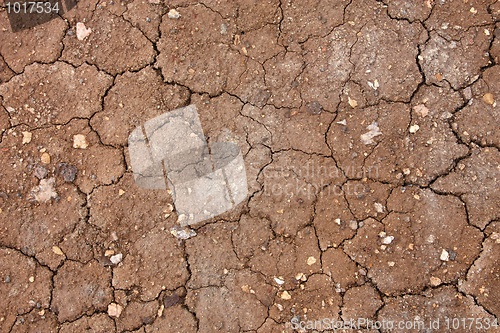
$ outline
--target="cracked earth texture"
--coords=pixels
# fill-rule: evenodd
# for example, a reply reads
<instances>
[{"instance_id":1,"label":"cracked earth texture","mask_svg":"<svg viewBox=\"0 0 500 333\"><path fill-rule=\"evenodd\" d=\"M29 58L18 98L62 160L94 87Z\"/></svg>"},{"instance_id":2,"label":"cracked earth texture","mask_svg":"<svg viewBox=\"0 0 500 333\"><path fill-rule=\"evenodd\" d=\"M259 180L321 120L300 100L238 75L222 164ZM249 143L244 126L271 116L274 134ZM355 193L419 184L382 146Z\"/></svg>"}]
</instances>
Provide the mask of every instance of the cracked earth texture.
<instances>
[{"instance_id":1,"label":"cracked earth texture","mask_svg":"<svg viewBox=\"0 0 500 333\"><path fill-rule=\"evenodd\" d=\"M346 320L364 318L374 321L442 320L439 332L472 332L469 326L445 327L445 318L480 318L481 323L500 319L500 1L490 0L313 0L309 1L265 0L80 1L76 7L50 22L12 34L4 0L0 4L0 306L0 332L299 332L323 330L294 329L291 320ZM134 183L127 143L129 132L149 119L188 104L196 104L208 142L229 141L237 144L243 152L249 186L249 197L230 211L191 227L197 235L184 241L169 232L178 222L168 191L140 189ZM430 330L376 328L363 325L342 332L421 332ZM77 22L92 30L84 39L77 38Z\"/></svg>"}]
</instances>

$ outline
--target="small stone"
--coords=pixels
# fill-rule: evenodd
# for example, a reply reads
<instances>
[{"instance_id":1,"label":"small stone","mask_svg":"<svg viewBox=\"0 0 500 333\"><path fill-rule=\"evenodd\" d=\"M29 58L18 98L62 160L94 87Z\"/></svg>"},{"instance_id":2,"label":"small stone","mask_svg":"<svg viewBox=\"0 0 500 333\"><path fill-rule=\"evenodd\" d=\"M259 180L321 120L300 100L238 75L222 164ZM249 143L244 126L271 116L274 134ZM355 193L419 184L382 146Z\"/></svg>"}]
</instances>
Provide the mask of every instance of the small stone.
<instances>
[{"instance_id":1,"label":"small stone","mask_svg":"<svg viewBox=\"0 0 500 333\"><path fill-rule=\"evenodd\" d=\"M468 100L472 99L473 95L472 96L472 91L471 87L466 87L464 90L464 95L467 100Z\"/></svg>"},{"instance_id":2,"label":"small stone","mask_svg":"<svg viewBox=\"0 0 500 333\"><path fill-rule=\"evenodd\" d=\"M354 108L358 106L358 104L356 100L352 99L349 96L348 98L348 102L351 107Z\"/></svg>"},{"instance_id":3,"label":"small stone","mask_svg":"<svg viewBox=\"0 0 500 333\"><path fill-rule=\"evenodd\" d=\"M291 298L291 296L287 291L283 291L283 292L280 297L280 298L286 300L290 300Z\"/></svg>"},{"instance_id":4,"label":"small stone","mask_svg":"<svg viewBox=\"0 0 500 333\"><path fill-rule=\"evenodd\" d=\"M120 263L123 257L124 256L120 253L121 254L117 254L110 257L110 261L114 264L116 265Z\"/></svg>"},{"instance_id":5,"label":"small stone","mask_svg":"<svg viewBox=\"0 0 500 333\"><path fill-rule=\"evenodd\" d=\"M187 228L185 228L185 229L179 226L175 226L170 229L170 233L175 237L178 239L186 240L197 235L195 231L191 229Z\"/></svg>"},{"instance_id":6,"label":"small stone","mask_svg":"<svg viewBox=\"0 0 500 333\"><path fill-rule=\"evenodd\" d=\"M36 280L35 279L34 276L30 276L29 278L29 282L32 283Z\"/></svg>"},{"instance_id":7,"label":"small stone","mask_svg":"<svg viewBox=\"0 0 500 333\"><path fill-rule=\"evenodd\" d=\"M32 134L31 132L23 131L22 134L23 135L22 144L27 144L31 142L32 138Z\"/></svg>"},{"instance_id":8,"label":"small stone","mask_svg":"<svg viewBox=\"0 0 500 333\"><path fill-rule=\"evenodd\" d=\"M429 110L424 104L420 104L415 106L414 105L413 109L416 113L422 117L428 116Z\"/></svg>"},{"instance_id":9,"label":"small stone","mask_svg":"<svg viewBox=\"0 0 500 333\"><path fill-rule=\"evenodd\" d=\"M53 246L52 249L53 252L58 255L64 256L64 254L62 250L57 246Z\"/></svg>"},{"instance_id":10,"label":"small stone","mask_svg":"<svg viewBox=\"0 0 500 333\"><path fill-rule=\"evenodd\" d=\"M436 277L432 277L431 276L430 281L431 286L435 286L433 287L439 286L442 282L442 280L440 278Z\"/></svg>"},{"instance_id":11,"label":"small stone","mask_svg":"<svg viewBox=\"0 0 500 333\"><path fill-rule=\"evenodd\" d=\"M181 301L180 297L176 294L175 293L170 296L166 296L164 300L164 307L167 308L172 306L180 302Z\"/></svg>"},{"instance_id":12,"label":"small stone","mask_svg":"<svg viewBox=\"0 0 500 333\"><path fill-rule=\"evenodd\" d=\"M87 37L89 36L92 31L90 28L86 28L85 24L80 22L79 21L76 25L76 35L79 40L83 40Z\"/></svg>"},{"instance_id":13,"label":"small stone","mask_svg":"<svg viewBox=\"0 0 500 333\"><path fill-rule=\"evenodd\" d=\"M358 224L356 220L350 220L349 223L349 228L353 230L356 230L358 228Z\"/></svg>"},{"instance_id":14,"label":"small stone","mask_svg":"<svg viewBox=\"0 0 500 333\"><path fill-rule=\"evenodd\" d=\"M306 110L310 113L316 115L321 114L323 108L320 103L316 102L310 102L306 104Z\"/></svg>"},{"instance_id":15,"label":"small stone","mask_svg":"<svg viewBox=\"0 0 500 333\"><path fill-rule=\"evenodd\" d=\"M76 167L67 163L60 163L58 167L57 174L61 177L62 177L65 182L73 182L76 178L76 176L78 171Z\"/></svg>"},{"instance_id":16,"label":"small stone","mask_svg":"<svg viewBox=\"0 0 500 333\"><path fill-rule=\"evenodd\" d=\"M122 189L118 189L120 190L118 192L119 196L121 196L126 192Z\"/></svg>"},{"instance_id":17,"label":"small stone","mask_svg":"<svg viewBox=\"0 0 500 333\"><path fill-rule=\"evenodd\" d=\"M492 105L493 105L495 101L494 100L493 95L491 93L487 93L483 95L483 99L487 104Z\"/></svg>"},{"instance_id":18,"label":"small stone","mask_svg":"<svg viewBox=\"0 0 500 333\"><path fill-rule=\"evenodd\" d=\"M109 316L119 318L122 312L123 308L121 305L114 303L112 303L108 305L108 314Z\"/></svg>"},{"instance_id":19,"label":"small stone","mask_svg":"<svg viewBox=\"0 0 500 333\"><path fill-rule=\"evenodd\" d=\"M394 236L388 236L382 239L382 243L387 245L392 243L393 239L394 241Z\"/></svg>"},{"instance_id":20,"label":"small stone","mask_svg":"<svg viewBox=\"0 0 500 333\"><path fill-rule=\"evenodd\" d=\"M449 252L449 259L453 261L455 260L457 255L455 251L451 250L447 251Z\"/></svg>"},{"instance_id":21,"label":"small stone","mask_svg":"<svg viewBox=\"0 0 500 333\"><path fill-rule=\"evenodd\" d=\"M175 9L171 9L168 13L168 18L173 19L177 19L181 17L180 13L176 10Z\"/></svg>"},{"instance_id":22,"label":"small stone","mask_svg":"<svg viewBox=\"0 0 500 333\"><path fill-rule=\"evenodd\" d=\"M375 208L376 212L381 213L385 212L384 211L384 208L382 204L380 203L374 203Z\"/></svg>"},{"instance_id":23,"label":"small stone","mask_svg":"<svg viewBox=\"0 0 500 333\"><path fill-rule=\"evenodd\" d=\"M220 32L222 35L226 35L227 33L227 25L225 24L221 24L221 28Z\"/></svg>"},{"instance_id":24,"label":"small stone","mask_svg":"<svg viewBox=\"0 0 500 333\"><path fill-rule=\"evenodd\" d=\"M55 181L55 179L56 178L52 177L48 179L44 179L40 180L40 184L31 190L29 197L29 199L32 199L38 202L46 202L52 199L53 198L57 198L57 194L54 187Z\"/></svg>"},{"instance_id":25,"label":"small stone","mask_svg":"<svg viewBox=\"0 0 500 333\"><path fill-rule=\"evenodd\" d=\"M162 304L158 310L157 313L157 317L161 318L163 315L164 308L165 308L163 304Z\"/></svg>"},{"instance_id":26,"label":"small stone","mask_svg":"<svg viewBox=\"0 0 500 333\"><path fill-rule=\"evenodd\" d=\"M41 162L45 164L49 164L51 160L50 155L46 152L44 152L41 156Z\"/></svg>"},{"instance_id":27,"label":"small stone","mask_svg":"<svg viewBox=\"0 0 500 333\"><path fill-rule=\"evenodd\" d=\"M307 264L310 266L316 263L317 259L316 261L316 258L315 258L311 256L311 258L310 256L307 260Z\"/></svg>"},{"instance_id":28,"label":"small stone","mask_svg":"<svg viewBox=\"0 0 500 333\"><path fill-rule=\"evenodd\" d=\"M441 253L440 258L443 261L448 261L449 259L449 252L447 250L443 249Z\"/></svg>"},{"instance_id":29,"label":"small stone","mask_svg":"<svg viewBox=\"0 0 500 333\"><path fill-rule=\"evenodd\" d=\"M6 276L4 280L4 283L10 283L11 281L11 277L10 276Z\"/></svg>"},{"instance_id":30,"label":"small stone","mask_svg":"<svg viewBox=\"0 0 500 333\"><path fill-rule=\"evenodd\" d=\"M419 129L420 128L419 125L415 125L417 124L410 126L409 131L411 133L416 133Z\"/></svg>"},{"instance_id":31,"label":"small stone","mask_svg":"<svg viewBox=\"0 0 500 333\"><path fill-rule=\"evenodd\" d=\"M114 255L115 251L111 249L109 249L105 251L104 256L108 257Z\"/></svg>"},{"instance_id":32,"label":"small stone","mask_svg":"<svg viewBox=\"0 0 500 333\"><path fill-rule=\"evenodd\" d=\"M88 147L88 143L86 138L85 135L79 134L73 136L73 148L78 149L85 149Z\"/></svg>"},{"instance_id":33,"label":"small stone","mask_svg":"<svg viewBox=\"0 0 500 333\"><path fill-rule=\"evenodd\" d=\"M38 178L38 179L42 179L46 177L48 173L47 169L41 166L37 166L34 171L34 176Z\"/></svg>"},{"instance_id":34,"label":"small stone","mask_svg":"<svg viewBox=\"0 0 500 333\"><path fill-rule=\"evenodd\" d=\"M389 264L388 265L391 267L393 267L395 264L395 262L391 261L387 263Z\"/></svg>"},{"instance_id":35,"label":"small stone","mask_svg":"<svg viewBox=\"0 0 500 333\"><path fill-rule=\"evenodd\" d=\"M285 281L282 279L275 277L274 279L277 284L280 285L284 284Z\"/></svg>"}]
</instances>

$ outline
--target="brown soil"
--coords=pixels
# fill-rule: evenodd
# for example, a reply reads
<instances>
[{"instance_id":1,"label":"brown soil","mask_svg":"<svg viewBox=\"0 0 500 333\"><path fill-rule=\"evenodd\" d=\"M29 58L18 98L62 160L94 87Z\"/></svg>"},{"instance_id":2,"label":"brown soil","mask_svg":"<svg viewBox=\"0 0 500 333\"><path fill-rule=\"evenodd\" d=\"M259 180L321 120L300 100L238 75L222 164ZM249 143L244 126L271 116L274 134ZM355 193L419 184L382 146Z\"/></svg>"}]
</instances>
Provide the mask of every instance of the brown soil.
<instances>
[{"instance_id":1,"label":"brown soil","mask_svg":"<svg viewBox=\"0 0 500 333\"><path fill-rule=\"evenodd\" d=\"M299 1L269 0L83 1L57 18L33 28L12 32L5 2L0 0L0 295L0 332L307 332L332 331L327 328L296 328L298 322L365 320L363 324L336 332L430 332L429 323L439 320L438 332L476 332L478 323L499 323L500 305L500 0L405 0ZM134 182L128 148L129 132L151 118L190 104L196 104L207 142L228 141L236 143L243 153L248 181L249 197L229 212L190 227L197 234L187 239L176 238L171 229L179 224L169 191L139 188ZM423 322L428 326L407 328L374 327L367 322ZM92 30L84 39L77 38L77 22ZM500 332L492 324L488 332Z\"/></svg>"}]
</instances>

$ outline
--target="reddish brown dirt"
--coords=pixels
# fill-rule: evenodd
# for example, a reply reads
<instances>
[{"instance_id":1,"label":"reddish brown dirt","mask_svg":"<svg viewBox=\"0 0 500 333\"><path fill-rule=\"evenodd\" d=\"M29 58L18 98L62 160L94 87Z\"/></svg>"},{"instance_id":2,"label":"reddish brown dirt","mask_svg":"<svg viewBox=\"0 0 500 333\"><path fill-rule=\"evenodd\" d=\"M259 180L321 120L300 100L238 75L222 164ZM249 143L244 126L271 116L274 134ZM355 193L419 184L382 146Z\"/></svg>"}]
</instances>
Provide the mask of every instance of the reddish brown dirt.
<instances>
[{"instance_id":1,"label":"reddish brown dirt","mask_svg":"<svg viewBox=\"0 0 500 333\"><path fill-rule=\"evenodd\" d=\"M0 0L0 295L0 332L319 332L477 332L479 323L490 332L499 332L500 291L500 0L401 0L301 1L269 0L81 1L75 8L42 25L13 33L6 12L7 2ZM191 227L197 234L184 241L169 232L178 222L169 191L141 189L134 182L128 148L128 134L149 119L188 104L196 104L207 142L226 141L237 143L243 153L249 189L248 198L230 211ZM343 330L306 326L326 318L325 323L346 321ZM77 22L92 30L83 40L77 37ZM378 326L374 323L402 323L413 327Z\"/></svg>"}]
</instances>

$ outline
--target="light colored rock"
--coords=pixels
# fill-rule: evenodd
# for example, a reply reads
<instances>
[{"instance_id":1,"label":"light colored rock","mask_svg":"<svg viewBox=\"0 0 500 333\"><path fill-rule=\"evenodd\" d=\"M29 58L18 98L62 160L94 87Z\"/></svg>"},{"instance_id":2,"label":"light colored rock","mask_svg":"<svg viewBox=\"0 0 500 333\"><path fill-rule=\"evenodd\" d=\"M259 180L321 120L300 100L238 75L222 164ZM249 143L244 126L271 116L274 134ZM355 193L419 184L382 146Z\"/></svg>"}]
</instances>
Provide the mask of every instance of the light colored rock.
<instances>
[{"instance_id":1,"label":"light colored rock","mask_svg":"<svg viewBox=\"0 0 500 333\"><path fill-rule=\"evenodd\" d=\"M89 36L92 31L90 28L86 28L85 24L81 22L78 22L76 25L76 35L79 40L83 40L87 37Z\"/></svg>"},{"instance_id":2,"label":"light colored rock","mask_svg":"<svg viewBox=\"0 0 500 333\"><path fill-rule=\"evenodd\" d=\"M171 9L168 13L168 17L171 19L177 19L181 17L180 13L176 10L175 9Z\"/></svg>"},{"instance_id":3,"label":"light colored rock","mask_svg":"<svg viewBox=\"0 0 500 333\"><path fill-rule=\"evenodd\" d=\"M123 309L124 308L120 305L115 303L110 303L108 306L108 314L109 316L118 318L120 316Z\"/></svg>"},{"instance_id":4,"label":"light colored rock","mask_svg":"<svg viewBox=\"0 0 500 333\"><path fill-rule=\"evenodd\" d=\"M80 149L86 149L88 146L88 142L86 136L81 134L78 134L73 136L73 148Z\"/></svg>"},{"instance_id":5,"label":"light colored rock","mask_svg":"<svg viewBox=\"0 0 500 333\"><path fill-rule=\"evenodd\" d=\"M32 138L32 133L30 132L23 131L22 134L23 135L22 144L27 144L31 142Z\"/></svg>"}]
</instances>

